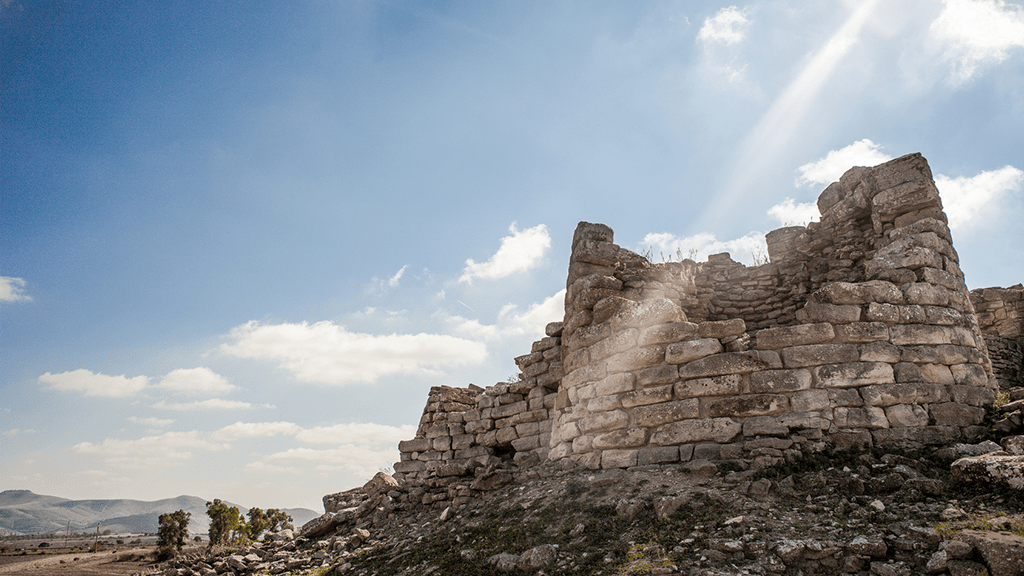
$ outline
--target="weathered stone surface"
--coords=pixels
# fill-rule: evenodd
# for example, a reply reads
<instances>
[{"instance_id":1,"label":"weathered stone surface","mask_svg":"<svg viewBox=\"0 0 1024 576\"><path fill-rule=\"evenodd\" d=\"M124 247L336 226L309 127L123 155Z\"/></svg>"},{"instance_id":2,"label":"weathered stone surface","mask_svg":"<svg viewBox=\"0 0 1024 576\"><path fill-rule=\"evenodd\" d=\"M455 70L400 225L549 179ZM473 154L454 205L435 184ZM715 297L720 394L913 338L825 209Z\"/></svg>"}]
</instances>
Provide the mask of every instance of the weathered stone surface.
<instances>
[{"instance_id":1,"label":"weathered stone surface","mask_svg":"<svg viewBox=\"0 0 1024 576\"><path fill-rule=\"evenodd\" d=\"M889 424L883 409L875 406L866 406L861 408L845 407L841 407L833 409L833 416L835 425L841 428L888 428Z\"/></svg>"},{"instance_id":2,"label":"weathered stone surface","mask_svg":"<svg viewBox=\"0 0 1024 576\"><path fill-rule=\"evenodd\" d=\"M996 532L976 530L963 530L955 538L966 543L978 551L988 567L991 576L1017 576L1024 573L1024 537L1006 532Z\"/></svg>"},{"instance_id":3,"label":"weathered stone surface","mask_svg":"<svg viewBox=\"0 0 1024 576\"><path fill-rule=\"evenodd\" d=\"M677 398L688 398L737 394L741 393L742 379L741 375L729 375L701 378L682 381L675 384L675 394Z\"/></svg>"},{"instance_id":4,"label":"weathered stone surface","mask_svg":"<svg viewBox=\"0 0 1024 576\"><path fill-rule=\"evenodd\" d=\"M898 404L885 408L885 414L887 419L892 427L915 427L926 426L929 421L929 416L927 410L918 405L912 404Z\"/></svg>"},{"instance_id":5,"label":"weathered stone surface","mask_svg":"<svg viewBox=\"0 0 1024 576\"><path fill-rule=\"evenodd\" d=\"M982 422L986 411L982 408L954 403L940 403L930 405L930 412L936 426L945 426L964 427L978 424Z\"/></svg>"},{"instance_id":6,"label":"weathered stone surface","mask_svg":"<svg viewBox=\"0 0 1024 576\"><path fill-rule=\"evenodd\" d=\"M621 306L610 318L610 322L614 328L644 328L660 324L677 323L685 320L685 316L680 308L672 302L666 299L651 299L638 302L629 301Z\"/></svg>"},{"instance_id":7,"label":"weathered stone surface","mask_svg":"<svg viewBox=\"0 0 1024 576\"><path fill-rule=\"evenodd\" d=\"M655 404L670 401L673 396L673 385L665 385L636 390L622 394L618 399L620 405L625 408L631 408L637 406Z\"/></svg>"},{"instance_id":8,"label":"weathered stone surface","mask_svg":"<svg viewBox=\"0 0 1024 576\"><path fill-rule=\"evenodd\" d=\"M790 369L786 370L767 370L750 374L750 392L755 393L773 393L790 392L809 389L812 381L811 372L806 369Z\"/></svg>"},{"instance_id":9,"label":"weathered stone surface","mask_svg":"<svg viewBox=\"0 0 1024 576\"><path fill-rule=\"evenodd\" d=\"M750 394L717 399L706 399L708 414L713 418L729 416L742 417L776 414L788 411L790 406L788 397L780 394Z\"/></svg>"},{"instance_id":10,"label":"weathered stone surface","mask_svg":"<svg viewBox=\"0 0 1024 576\"><path fill-rule=\"evenodd\" d=\"M802 310L797 312L797 319L808 322L824 322L836 324L856 322L860 320L861 316L861 307L857 305L837 305L825 303L809 301Z\"/></svg>"},{"instance_id":11,"label":"weathered stone surface","mask_svg":"<svg viewBox=\"0 0 1024 576\"><path fill-rule=\"evenodd\" d=\"M737 336L743 334L746 330L745 322L742 319L737 318L728 320L703 322L699 324L699 336L702 338L724 338L730 336Z\"/></svg>"},{"instance_id":12,"label":"weathered stone surface","mask_svg":"<svg viewBox=\"0 0 1024 576\"><path fill-rule=\"evenodd\" d=\"M662 446L701 442L711 442L724 443L729 441L742 431L742 424L730 418L703 418L671 422L659 427L654 432L651 437L650 444L657 446Z\"/></svg>"},{"instance_id":13,"label":"weathered stone surface","mask_svg":"<svg viewBox=\"0 0 1024 576\"><path fill-rule=\"evenodd\" d=\"M698 329L698 325L690 322L677 322L673 323L661 324L640 329L638 340L638 346L644 346L656 344L666 344L690 340L697 337Z\"/></svg>"},{"instance_id":14,"label":"weathered stone surface","mask_svg":"<svg viewBox=\"0 0 1024 576\"><path fill-rule=\"evenodd\" d=\"M744 354L727 352L705 357L680 366L679 375L681 379L699 378L729 374L743 374L772 368L771 364Z\"/></svg>"},{"instance_id":15,"label":"weathered stone surface","mask_svg":"<svg viewBox=\"0 0 1024 576\"><path fill-rule=\"evenodd\" d=\"M631 349L612 356L607 359L607 371L610 373L615 373L640 370L644 368L661 364L664 360L666 352L664 345L651 346Z\"/></svg>"},{"instance_id":16,"label":"weathered stone surface","mask_svg":"<svg viewBox=\"0 0 1024 576\"><path fill-rule=\"evenodd\" d=\"M816 324L801 324L787 327L769 328L758 331L756 336L757 348L763 350L775 350L795 346L810 344L818 344L830 342L836 335L830 323L818 323Z\"/></svg>"},{"instance_id":17,"label":"weathered stone surface","mask_svg":"<svg viewBox=\"0 0 1024 576\"><path fill-rule=\"evenodd\" d=\"M646 429L640 428L628 428L595 435L592 442L592 447L595 449L629 448L642 446L646 441Z\"/></svg>"},{"instance_id":18,"label":"weathered stone surface","mask_svg":"<svg viewBox=\"0 0 1024 576\"><path fill-rule=\"evenodd\" d=\"M866 385L891 383L895 382L892 365L882 362L849 362L842 364L829 364L815 367L811 370L817 387L827 388L838 387L858 387Z\"/></svg>"},{"instance_id":19,"label":"weathered stone surface","mask_svg":"<svg viewBox=\"0 0 1024 576\"><path fill-rule=\"evenodd\" d=\"M638 407L634 411L634 417L637 425L645 427L655 427L666 423L699 417L699 399L690 399Z\"/></svg>"},{"instance_id":20,"label":"weathered stone surface","mask_svg":"<svg viewBox=\"0 0 1024 576\"><path fill-rule=\"evenodd\" d=\"M691 340L669 344L666 349L665 361L670 364L684 364L708 356L722 352L724 349L720 341L714 338L700 338L702 339Z\"/></svg>"},{"instance_id":21,"label":"weathered stone surface","mask_svg":"<svg viewBox=\"0 0 1024 576\"><path fill-rule=\"evenodd\" d=\"M878 280L858 283L836 282L829 284L814 293L811 298L816 301L838 305L861 305L871 303L879 303L902 304L904 296L902 292L894 283Z\"/></svg>"},{"instance_id":22,"label":"weathered stone surface","mask_svg":"<svg viewBox=\"0 0 1024 576\"><path fill-rule=\"evenodd\" d=\"M860 354L856 346L852 344L816 344L791 347L782 350L781 354L784 366L788 368L799 368L844 362L854 362L860 360Z\"/></svg>"},{"instance_id":23,"label":"weathered stone surface","mask_svg":"<svg viewBox=\"0 0 1024 576\"><path fill-rule=\"evenodd\" d=\"M625 412L621 410L615 410L613 411L603 412L589 415L580 420L579 425L580 430L586 434L608 431L626 427L629 423L629 415Z\"/></svg>"},{"instance_id":24,"label":"weathered stone surface","mask_svg":"<svg viewBox=\"0 0 1024 576\"><path fill-rule=\"evenodd\" d=\"M638 450L609 449L611 450L604 450L601 454L601 467L606 469L611 468L625 468L637 465L638 457Z\"/></svg>"},{"instance_id":25,"label":"weathered stone surface","mask_svg":"<svg viewBox=\"0 0 1024 576\"><path fill-rule=\"evenodd\" d=\"M933 383L918 382L920 383L905 383L870 385L860 389L860 394L866 404L877 406L890 406L896 404L929 404L949 401L949 395L945 386Z\"/></svg>"},{"instance_id":26,"label":"weathered stone surface","mask_svg":"<svg viewBox=\"0 0 1024 576\"><path fill-rule=\"evenodd\" d=\"M835 327L836 342L863 343L881 341L888 341L890 337L888 325L882 322L856 322L854 323L839 325Z\"/></svg>"}]
</instances>

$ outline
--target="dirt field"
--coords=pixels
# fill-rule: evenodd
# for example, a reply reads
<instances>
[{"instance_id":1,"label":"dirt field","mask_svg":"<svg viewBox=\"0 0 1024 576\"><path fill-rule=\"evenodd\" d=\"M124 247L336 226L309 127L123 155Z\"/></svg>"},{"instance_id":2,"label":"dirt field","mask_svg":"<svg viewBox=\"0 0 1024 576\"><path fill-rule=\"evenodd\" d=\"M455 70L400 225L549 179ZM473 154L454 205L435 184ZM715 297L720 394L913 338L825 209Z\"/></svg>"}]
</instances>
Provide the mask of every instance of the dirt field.
<instances>
[{"instance_id":1,"label":"dirt field","mask_svg":"<svg viewBox=\"0 0 1024 576\"><path fill-rule=\"evenodd\" d=\"M132 547L93 553L87 552L78 552L65 554L57 553L41 555L26 555L0 556L0 575L37 576L124 576L137 573L144 573L151 567L155 549L151 547Z\"/></svg>"}]
</instances>

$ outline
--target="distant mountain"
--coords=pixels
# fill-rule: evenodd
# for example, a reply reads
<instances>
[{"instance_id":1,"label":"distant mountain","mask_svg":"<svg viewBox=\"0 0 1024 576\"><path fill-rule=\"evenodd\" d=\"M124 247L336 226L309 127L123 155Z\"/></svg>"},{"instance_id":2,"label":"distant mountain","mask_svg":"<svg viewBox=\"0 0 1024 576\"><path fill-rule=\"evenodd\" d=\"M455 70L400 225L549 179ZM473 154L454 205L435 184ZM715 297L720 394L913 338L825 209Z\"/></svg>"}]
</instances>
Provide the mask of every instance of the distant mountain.
<instances>
[{"instance_id":1,"label":"distant mountain","mask_svg":"<svg viewBox=\"0 0 1024 576\"><path fill-rule=\"evenodd\" d=\"M115 533L142 532L157 532L159 514L183 510L190 513L189 532L193 534L207 534L209 527L209 518L206 514L206 499L186 495L155 501L144 501L124 499L96 500L72 500L53 496L39 495L27 490L7 490L0 493L0 533L28 534L59 533L67 529L69 520L71 531L94 531L98 522L101 531L110 530ZM318 517L320 513L304 508L284 509L293 519L293 524L298 527L313 518ZM236 506L244 513L248 513L248 508L227 502L231 506Z\"/></svg>"}]
</instances>

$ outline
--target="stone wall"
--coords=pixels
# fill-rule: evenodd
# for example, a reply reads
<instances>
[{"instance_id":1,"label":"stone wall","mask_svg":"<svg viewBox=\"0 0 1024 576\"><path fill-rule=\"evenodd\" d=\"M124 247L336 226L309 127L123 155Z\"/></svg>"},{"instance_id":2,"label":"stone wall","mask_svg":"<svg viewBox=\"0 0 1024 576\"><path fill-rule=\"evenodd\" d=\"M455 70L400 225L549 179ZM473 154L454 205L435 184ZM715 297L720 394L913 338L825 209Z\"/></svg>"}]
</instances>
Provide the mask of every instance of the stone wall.
<instances>
[{"instance_id":1,"label":"stone wall","mask_svg":"<svg viewBox=\"0 0 1024 576\"><path fill-rule=\"evenodd\" d=\"M988 348L988 352L993 366L993 372L1001 389L1006 390L1011 388L1024 386L1024 286L1018 284L1005 289L997 287L971 290L970 297L973 305Z\"/></svg>"},{"instance_id":2,"label":"stone wall","mask_svg":"<svg viewBox=\"0 0 1024 576\"><path fill-rule=\"evenodd\" d=\"M407 479L422 484L437 483L509 457L523 466L538 461L569 461L592 468L617 468L659 463L726 459L766 466L826 440L844 446L939 444L978 436L986 405L994 401L996 381L930 171L923 157L915 153L872 168L853 168L818 197L821 222L774 231L767 236L770 262L747 268L725 254L711 256L705 264L687 260L656 265L615 244L610 227L581 222L574 234L569 261L563 322L548 325L547 337L535 343L530 354L517 358L522 380L480 390L433 388L417 439L401 443L402 461L394 468Z\"/></svg>"}]
</instances>

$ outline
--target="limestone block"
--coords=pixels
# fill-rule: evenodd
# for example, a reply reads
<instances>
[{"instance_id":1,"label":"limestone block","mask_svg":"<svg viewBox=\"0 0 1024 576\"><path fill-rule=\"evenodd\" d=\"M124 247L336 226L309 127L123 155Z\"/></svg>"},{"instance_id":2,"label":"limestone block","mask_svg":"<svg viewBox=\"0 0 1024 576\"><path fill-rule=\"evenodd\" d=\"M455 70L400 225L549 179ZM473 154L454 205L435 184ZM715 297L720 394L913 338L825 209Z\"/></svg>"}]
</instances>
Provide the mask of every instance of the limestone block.
<instances>
[{"instance_id":1,"label":"limestone block","mask_svg":"<svg viewBox=\"0 0 1024 576\"><path fill-rule=\"evenodd\" d=\"M553 337L561 337L563 330L563 322L560 321L556 322L552 322L547 324L545 328L545 332L546 336Z\"/></svg>"},{"instance_id":2,"label":"limestone block","mask_svg":"<svg viewBox=\"0 0 1024 576\"><path fill-rule=\"evenodd\" d=\"M601 450L610 449L631 448L643 446L646 441L647 430L643 428L626 428L595 435L592 442L592 448Z\"/></svg>"},{"instance_id":3,"label":"limestone block","mask_svg":"<svg viewBox=\"0 0 1024 576\"><path fill-rule=\"evenodd\" d=\"M588 347L606 338L612 334L611 326L605 324L596 324L581 327L573 334L572 343L572 347L577 348Z\"/></svg>"},{"instance_id":4,"label":"limestone block","mask_svg":"<svg viewBox=\"0 0 1024 576\"><path fill-rule=\"evenodd\" d=\"M926 377L917 364L909 362L898 362L893 367L894 375L896 382L902 383L907 382L921 382L926 381Z\"/></svg>"},{"instance_id":5,"label":"limestone block","mask_svg":"<svg viewBox=\"0 0 1024 576\"><path fill-rule=\"evenodd\" d=\"M885 408L885 413L891 427L916 427L927 426L929 421L928 411L922 407L916 404L900 404L891 406Z\"/></svg>"},{"instance_id":6,"label":"limestone block","mask_svg":"<svg viewBox=\"0 0 1024 576\"><path fill-rule=\"evenodd\" d=\"M866 406L861 408L843 407L838 407L833 410L833 420L836 426L842 428L889 428L889 423L883 409L875 406Z\"/></svg>"},{"instance_id":7,"label":"limestone block","mask_svg":"<svg viewBox=\"0 0 1024 576\"><path fill-rule=\"evenodd\" d=\"M543 373L547 372L549 367L548 363L542 361L530 365L526 367L523 371L524 377L529 378L533 378Z\"/></svg>"},{"instance_id":8,"label":"limestone block","mask_svg":"<svg viewBox=\"0 0 1024 576\"><path fill-rule=\"evenodd\" d=\"M411 452L420 452L431 449L431 439L423 437L418 437L411 440L401 441L399 443L399 450L404 453Z\"/></svg>"},{"instance_id":9,"label":"limestone block","mask_svg":"<svg viewBox=\"0 0 1024 576\"><path fill-rule=\"evenodd\" d=\"M812 300L820 302L838 305L860 305L872 303L880 303L901 304L904 300L903 293L897 286L890 282L878 280L856 283L842 282L835 282L822 287L811 296Z\"/></svg>"},{"instance_id":10,"label":"limestone block","mask_svg":"<svg viewBox=\"0 0 1024 576\"><path fill-rule=\"evenodd\" d=\"M638 457L638 450L606 450L601 453L601 468L605 469L618 468L625 468L637 465Z\"/></svg>"},{"instance_id":11,"label":"limestone block","mask_svg":"<svg viewBox=\"0 0 1024 576\"><path fill-rule=\"evenodd\" d=\"M519 452L536 449L540 447L540 441L539 436L533 434L532 436L524 437L512 440L511 444L516 451Z\"/></svg>"},{"instance_id":12,"label":"limestone block","mask_svg":"<svg viewBox=\"0 0 1024 576\"><path fill-rule=\"evenodd\" d=\"M866 404L874 406L890 406L896 404L929 404L949 401L949 394L945 385L921 382L915 383L883 384L867 386L860 389L860 394Z\"/></svg>"},{"instance_id":13,"label":"limestone block","mask_svg":"<svg viewBox=\"0 0 1024 576\"><path fill-rule=\"evenodd\" d=\"M667 346L665 361L670 364L683 364L718 353L723 351L724 349L720 341L714 338L704 338L674 343Z\"/></svg>"},{"instance_id":14,"label":"limestone block","mask_svg":"<svg viewBox=\"0 0 1024 576\"><path fill-rule=\"evenodd\" d=\"M900 322L900 316L899 307L893 304L879 303L872 302L868 304L867 310L865 314L865 319L870 322L883 322L889 324Z\"/></svg>"},{"instance_id":15,"label":"limestone block","mask_svg":"<svg viewBox=\"0 0 1024 576\"><path fill-rule=\"evenodd\" d=\"M814 411L808 412L792 412L778 416L781 425L786 426L792 429L806 429L825 430L831 427L831 420L821 417L824 412L831 418L831 410L823 412ZM802 434L808 438L807 431Z\"/></svg>"},{"instance_id":16,"label":"limestone block","mask_svg":"<svg viewBox=\"0 0 1024 576\"><path fill-rule=\"evenodd\" d=\"M571 456L571 459L577 462L581 467L596 470L601 468L601 452L591 452L589 453L578 453Z\"/></svg>"},{"instance_id":17,"label":"limestone block","mask_svg":"<svg viewBox=\"0 0 1024 576\"><path fill-rule=\"evenodd\" d=\"M636 346L638 331L635 329L628 329L619 332L615 332L609 337L594 344L589 348L591 360L596 361L602 360L608 357L628 350Z\"/></svg>"},{"instance_id":18,"label":"limestone block","mask_svg":"<svg viewBox=\"0 0 1024 576\"><path fill-rule=\"evenodd\" d=\"M549 336L536 341L532 345L531 352L542 352L551 349L560 345L561 339L560 337L551 337Z\"/></svg>"},{"instance_id":19,"label":"limestone block","mask_svg":"<svg viewBox=\"0 0 1024 576\"><path fill-rule=\"evenodd\" d=\"M552 461L556 461L568 457L572 452L572 448L571 443L562 443L552 447L548 457Z\"/></svg>"},{"instance_id":20,"label":"limestone block","mask_svg":"<svg viewBox=\"0 0 1024 576\"><path fill-rule=\"evenodd\" d=\"M853 323L838 325L835 327L836 339L839 342L854 343L864 343L880 341L888 341L890 336L888 325L882 322L857 322Z\"/></svg>"},{"instance_id":21,"label":"limestone block","mask_svg":"<svg viewBox=\"0 0 1024 576\"><path fill-rule=\"evenodd\" d=\"M949 367L942 364L926 364L919 367L921 372L924 376L926 381L948 385L954 384L954 379Z\"/></svg>"},{"instance_id":22,"label":"limestone block","mask_svg":"<svg viewBox=\"0 0 1024 576\"><path fill-rule=\"evenodd\" d=\"M425 471L426 467L425 463L421 461L403 461L401 462L396 462L393 467L396 473L409 473Z\"/></svg>"},{"instance_id":23,"label":"limestone block","mask_svg":"<svg viewBox=\"0 0 1024 576\"><path fill-rule=\"evenodd\" d=\"M956 385L948 387L953 401L958 403L984 407L992 404L996 398L997 392L993 389L977 385Z\"/></svg>"},{"instance_id":24,"label":"limestone block","mask_svg":"<svg viewBox=\"0 0 1024 576\"><path fill-rule=\"evenodd\" d=\"M746 419L743 423L743 435L748 437L761 436L785 436L789 434L789 427L782 424L778 417L770 416L756 416Z\"/></svg>"},{"instance_id":25,"label":"limestone block","mask_svg":"<svg viewBox=\"0 0 1024 576\"><path fill-rule=\"evenodd\" d=\"M708 396L715 396L740 394L743 380L739 375L730 374L708 378L702 378L682 381L675 384L675 396L681 399Z\"/></svg>"},{"instance_id":26,"label":"limestone block","mask_svg":"<svg viewBox=\"0 0 1024 576\"><path fill-rule=\"evenodd\" d=\"M604 432L626 427L629 423L629 417L627 413L621 410L615 410L594 414L590 414L579 421L579 427L582 433L588 434Z\"/></svg>"},{"instance_id":27,"label":"limestone block","mask_svg":"<svg viewBox=\"0 0 1024 576\"><path fill-rule=\"evenodd\" d=\"M685 315L680 307L671 301L663 299L648 299L638 302L633 302L629 305L622 306L611 318L611 325L615 328L619 329L627 327L634 328L644 328L660 324L678 323L686 320Z\"/></svg>"},{"instance_id":28,"label":"limestone block","mask_svg":"<svg viewBox=\"0 0 1024 576\"><path fill-rule=\"evenodd\" d=\"M738 354L745 355L762 362L765 363L768 368L775 369L781 369L783 366L781 358L778 352L774 350L746 350L744 351L735 352Z\"/></svg>"},{"instance_id":29,"label":"limestone block","mask_svg":"<svg viewBox=\"0 0 1024 576\"><path fill-rule=\"evenodd\" d=\"M905 269L914 270L925 267L941 267L943 262L942 255L928 248L916 246L907 249L903 252L887 253L876 253L875 257L865 263L865 271L869 278L874 279L880 277L882 272L891 269Z\"/></svg>"},{"instance_id":30,"label":"limestone block","mask_svg":"<svg viewBox=\"0 0 1024 576\"><path fill-rule=\"evenodd\" d=\"M952 463L951 470L954 477L964 482L986 482L995 484L1005 482L1010 486L1018 490L1024 489L1024 456L1008 455L1004 453L991 453L985 455L962 458Z\"/></svg>"},{"instance_id":31,"label":"limestone block","mask_svg":"<svg viewBox=\"0 0 1024 576\"><path fill-rule=\"evenodd\" d=\"M986 412L983 408L955 403L941 403L930 405L930 412L935 425L940 426L945 426L964 427L979 424L983 421Z\"/></svg>"},{"instance_id":32,"label":"limestone block","mask_svg":"<svg viewBox=\"0 0 1024 576\"><path fill-rule=\"evenodd\" d=\"M754 416L778 414L790 410L790 404L787 396L779 394L749 394L722 398L704 399L704 405L710 417L721 417L732 416L740 418Z\"/></svg>"},{"instance_id":33,"label":"limestone block","mask_svg":"<svg viewBox=\"0 0 1024 576\"><path fill-rule=\"evenodd\" d=\"M597 396L588 400L586 404L588 411L592 413L603 412L620 408L622 407L619 396Z\"/></svg>"},{"instance_id":34,"label":"limestone block","mask_svg":"<svg viewBox=\"0 0 1024 576\"><path fill-rule=\"evenodd\" d=\"M641 466L677 462L680 460L680 452L678 446L653 446L642 448L638 451L638 459L637 464Z\"/></svg>"},{"instance_id":35,"label":"limestone block","mask_svg":"<svg viewBox=\"0 0 1024 576\"><path fill-rule=\"evenodd\" d=\"M772 368L772 364L741 353L731 353L727 352L704 357L680 366L679 375L681 379L688 379L731 374L743 374Z\"/></svg>"},{"instance_id":36,"label":"limestone block","mask_svg":"<svg viewBox=\"0 0 1024 576\"><path fill-rule=\"evenodd\" d=\"M475 432L470 434L464 434L452 437L451 442L451 450L461 450L470 448L474 442L476 437Z\"/></svg>"},{"instance_id":37,"label":"limestone block","mask_svg":"<svg viewBox=\"0 0 1024 576\"><path fill-rule=\"evenodd\" d=\"M801 391L790 395L790 404L792 409L796 412L810 412L825 409L830 406L829 399L829 391L821 389L810 389Z\"/></svg>"},{"instance_id":38,"label":"limestone block","mask_svg":"<svg viewBox=\"0 0 1024 576\"><path fill-rule=\"evenodd\" d=\"M528 402L523 400L495 407L491 409L491 417L495 419L495 420L512 416L524 412L528 411Z\"/></svg>"},{"instance_id":39,"label":"limestone block","mask_svg":"<svg viewBox=\"0 0 1024 576\"><path fill-rule=\"evenodd\" d=\"M503 444L507 444L519 437L514 427L507 427L496 431L495 436L495 440L499 445Z\"/></svg>"},{"instance_id":40,"label":"limestone block","mask_svg":"<svg viewBox=\"0 0 1024 576\"><path fill-rule=\"evenodd\" d=\"M860 354L860 360L868 362L880 362L895 363L899 361L901 357L900 349L890 343L882 342L873 342L871 343L863 344L859 346Z\"/></svg>"},{"instance_id":41,"label":"limestone block","mask_svg":"<svg viewBox=\"0 0 1024 576\"><path fill-rule=\"evenodd\" d=\"M447 424L442 422L443 423L435 423L426 427L425 434L426 438L432 439L444 436L448 436L448 428Z\"/></svg>"},{"instance_id":42,"label":"limestone block","mask_svg":"<svg viewBox=\"0 0 1024 576\"><path fill-rule=\"evenodd\" d=\"M582 239L573 242L573 246L571 258L576 261L580 261L601 266L612 266L619 262L621 249L616 245L609 241Z\"/></svg>"},{"instance_id":43,"label":"limestone block","mask_svg":"<svg viewBox=\"0 0 1024 576\"><path fill-rule=\"evenodd\" d=\"M710 442L725 443L730 441L742 431L742 424L730 418L704 418L700 419L692 419L670 422L657 428L651 436L650 445L659 446L677 445L702 442Z\"/></svg>"},{"instance_id":44,"label":"limestone block","mask_svg":"<svg viewBox=\"0 0 1024 576\"><path fill-rule=\"evenodd\" d=\"M655 366L664 362L666 351L666 345L656 345L639 348L634 348L624 352L612 356L607 359L607 373L635 372L651 366Z\"/></svg>"},{"instance_id":45,"label":"limestone block","mask_svg":"<svg viewBox=\"0 0 1024 576\"><path fill-rule=\"evenodd\" d=\"M750 374L750 393L772 393L791 392L810 389L812 380L810 371L806 369L789 369L785 370L767 370Z\"/></svg>"},{"instance_id":46,"label":"limestone block","mask_svg":"<svg viewBox=\"0 0 1024 576\"><path fill-rule=\"evenodd\" d=\"M637 375L636 380L638 387L644 387L661 384L667 384L675 382L678 378L678 367L673 364L652 367L642 370Z\"/></svg>"},{"instance_id":47,"label":"limestone block","mask_svg":"<svg viewBox=\"0 0 1024 576\"><path fill-rule=\"evenodd\" d=\"M745 322L739 318L735 318L729 320L701 322L699 325L699 336L702 338L724 338L730 336L738 336L744 333L746 330Z\"/></svg>"},{"instance_id":48,"label":"limestone block","mask_svg":"<svg viewBox=\"0 0 1024 576\"><path fill-rule=\"evenodd\" d=\"M809 301L802 309L797 311L796 315L797 319L803 322L826 322L834 324L856 322L860 320L861 314L861 307L858 305L838 305Z\"/></svg>"},{"instance_id":49,"label":"limestone block","mask_svg":"<svg viewBox=\"0 0 1024 576\"><path fill-rule=\"evenodd\" d=\"M876 444L880 446L897 446L905 448L909 448L927 445L950 444L959 437L959 429L947 426L925 426L923 427L898 427L881 430L875 430L871 433Z\"/></svg>"},{"instance_id":50,"label":"limestone block","mask_svg":"<svg viewBox=\"0 0 1024 576\"><path fill-rule=\"evenodd\" d=\"M583 454L592 451L592 446L593 436L587 435L580 435L572 441L572 450L574 454Z\"/></svg>"},{"instance_id":51,"label":"limestone block","mask_svg":"<svg viewBox=\"0 0 1024 576\"><path fill-rule=\"evenodd\" d=\"M948 307L927 305L922 307L924 314L924 319L923 323L928 324L950 326L966 324L970 322L962 312Z\"/></svg>"},{"instance_id":52,"label":"limestone block","mask_svg":"<svg viewBox=\"0 0 1024 576\"><path fill-rule=\"evenodd\" d=\"M587 347L580 347L566 355L563 364L564 369L571 372L572 371L584 367L590 363L590 349Z\"/></svg>"},{"instance_id":53,"label":"limestone block","mask_svg":"<svg viewBox=\"0 0 1024 576\"><path fill-rule=\"evenodd\" d=\"M697 418L699 414L699 400L695 399L677 401L641 406L633 410L634 420L638 426L649 427L659 426L666 423L687 419Z\"/></svg>"},{"instance_id":54,"label":"limestone block","mask_svg":"<svg viewBox=\"0 0 1024 576\"><path fill-rule=\"evenodd\" d=\"M560 423L552 428L551 435L552 444L560 444L566 442L570 442L581 434L580 433L576 422L566 422L564 423Z\"/></svg>"},{"instance_id":55,"label":"limestone block","mask_svg":"<svg viewBox=\"0 0 1024 576\"><path fill-rule=\"evenodd\" d=\"M757 348L761 350L775 350L790 347L811 344L818 344L830 342L836 335L830 323L816 323L814 324L802 324L784 327L769 328L758 331L756 337Z\"/></svg>"},{"instance_id":56,"label":"limestone block","mask_svg":"<svg viewBox=\"0 0 1024 576\"><path fill-rule=\"evenodd\" d=\"M634 389L635 385L635 375L628 373L620 373L616 374L612 374L598 381L594 385L594 389L597 396L606 396L629 391Z\"/></svg>"},{"instance_id":57,"label":"limestone block","mask_svg":"<svg viewBox=\"0 0 1024 576\"><path fill-rule=\"evenodd\" d=\"M895 383L892 365L882 362L850 362L842 364L829 364L812 368L812 374L817 387L824 388L834 388L857 387L872 384Z\"/></svg>"},{"instance_id":58,"label":"limestone block","mask_svg":"<svg viewBox=\"0 0 1024 576\"><path fill-rule=\"evenodd\" d=\"M949 365L960 364L968 362L974 362L978 359L974 355L978 351L957 345L946 344L933 346L901 346L901 360L920 364L935 363Z\"/></svg>"},{"instance_id":59,"label":"limestone block","mask_svg":"<svg viewBox=\"0 0 1024 576\"><path fill-rule=\"evenodd\" d=\"M588 382L598 381L606 377L608 373L606 363L591 363L567 373L562 380L563 386L572 389Z\"/></svg>"},{"instance_id":60,"label":"limestone block","mask_svg":"<svg viewBox=\"0 0 1024 576\"><path fill-rule=\"evenodd\" d=\"M661 324L640 329L637 345L644 346L656 344L666 344L688 340L695 338L698 332L698 325L690 322L673 322L675 323Z\"/></svg>"},{"instance_id":61,"label":"limestone block","mask_svg":"<svg viewBox=\"0 0 1024 576\"><path fill-rule=\"evenodd\" d=\"M667 402L671 400L673 396L673 385L664 385L636 390L622 394L619 398L622 407L627 408L638 406Z\"/></svg>"},{"instance_id":62,"label":"limestone block","mask_svg":"<svg viewBox=\"0 0 1024 576\"><path fill-rule=\"evenodd\" d=\"M827 390L830 405L834 407L837 406L862 406L864 401L857 389L832 388Z\"/></svg>"},{"instance_id":63,"label":"limestone block","mask_svg":"<svg viewBox=\"0 0 1024 576\"><path fill-rule=\"evenodd\" d=\"M781 353L784 366L788 368L800 368L840 362L853 362L858 360L860 355L856 346L852 344L810 344L783 349Z\"/></svg>"},{"instance_id":64,"label":"limestone block","mask_svg":"<svg viewBox=\"0 0 1024 576\"><path fill-rule=\"evenodd\" d=\"M913 211L928 208L941 208L941 203L937 189L931 181L922 178L908 181L887 188L882 185L880 177L876 175L876 181L881 192L874 196L872 200L872 210L882 222L890 222L900 215Z\"/></svg>"},{"instance_id":65,"label":"limestone block","mask_svg":"<svg viewBox=\"0 0 1024 576\"><path fill-rule=\"evenodd\" d=\"M635 301L627 297L629 294L622 292L616 292L609 296L609 297L598 302L593 307L593 324L599 324L608 323L610 330L612 327L608 320L620 310L634 305Z\"/></svg>"},{"instance_id":66,"label":"limestone block","mask_svg":"<svg viewBox=\"0 0 1024 576\"><path fill-rule=\"evenodd\" d=\"M820 214L824 214L837 203L842 200L845 194L842 187L839 182L833 182L820 194L817 200L817 206Z\"/></svg>"}]
</instances>

